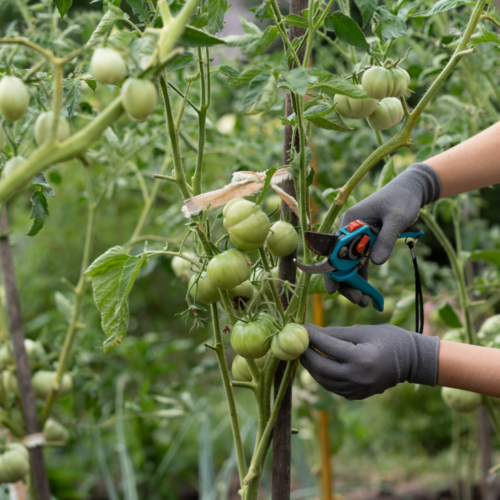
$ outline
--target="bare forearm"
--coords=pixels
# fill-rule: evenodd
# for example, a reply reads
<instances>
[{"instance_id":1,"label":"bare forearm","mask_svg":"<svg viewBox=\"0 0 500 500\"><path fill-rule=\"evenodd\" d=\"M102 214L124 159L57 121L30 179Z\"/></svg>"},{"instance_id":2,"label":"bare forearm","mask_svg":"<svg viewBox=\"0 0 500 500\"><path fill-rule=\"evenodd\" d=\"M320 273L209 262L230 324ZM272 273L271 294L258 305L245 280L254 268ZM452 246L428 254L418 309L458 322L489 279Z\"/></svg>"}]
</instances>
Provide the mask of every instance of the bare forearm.
<instances>
[{"instance_id":1,"label":"bare forearm","mask_svg":"<svg viewBox=\"0 0 500 500\"><path fill-rule=\"evenodd\" d=\"M440 178L442 189L441 197L447 197L500 183L500 122L464 142L424 162L435 169Z\"/></svg>"},{"instance_id":2,"label":"bare forearm","mask_svg":"<svg viewBox=\"0 0 500 500\"><path fill-rule=\"evenodd\" d=\"M441 341L440 343L438 377L437 383L441 386L462 389L478 393L495 397L500 397L500 350L496 349L463 344L455 342Z\"/></svg>"}]
</instances>

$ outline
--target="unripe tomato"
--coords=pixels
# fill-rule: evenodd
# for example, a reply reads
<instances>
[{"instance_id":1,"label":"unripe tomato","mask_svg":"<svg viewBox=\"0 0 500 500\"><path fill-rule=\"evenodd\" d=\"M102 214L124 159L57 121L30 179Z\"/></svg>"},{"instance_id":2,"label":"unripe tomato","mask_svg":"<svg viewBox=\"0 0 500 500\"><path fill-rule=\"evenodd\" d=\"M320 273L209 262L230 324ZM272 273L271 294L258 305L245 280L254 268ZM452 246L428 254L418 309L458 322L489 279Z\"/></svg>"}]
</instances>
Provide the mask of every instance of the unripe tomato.
<instances>
[{"instance_id":1,"label":"unripe tomato","mask_svg":"<svg viewBox=\"0 0 500 500\"><path fill-rule=\"evenodd\" d=\"M233 361L231 368L234 379L238 381L252 381L252 377L250 369L244 357L237 355L236 356ZM263 356L263 357L256 359L255 362L258 368L262 369L268 356Z\"/></svg>"},{"instance_id":2,"label":"unripe tomato","mask_svg":"<svg viewBox=\"0 0 500 500\"><path fill-rule=\"evenodd\" d=\"M297 247L299 239L298 235L292 224L284 221L277 221L271 228L266 240L266 246L273 256L284 257L290 255Z\"/></svg>"},{"instance_id":3,"label":"unripe tomato","mask_svg":"<svg viewBox=\"0 0 500 500\"><path fill-rule=\"evenodd\" d=\"M271 271L271 277L267 277L264 287L264 292L269 299L273 298L270 281L273 279L275 280L278 279L278 268L276 265ZM255 272L253 281L257 281L262 282L266 274L265 270L259 267ZM276 286L278 281L275 281ZM260 289L260 284L259 287Z\"/></svg>"},{"instance_id":4,"label":"unripe tomato","mask_svg":"<svg viewBox=\"0 0 500 500\"><path fill-rule=\"evenodd\" d=\"M207 276L207 272L203 272L198 280L196 285L195 282L199 275L195 273L191 278L188 285L190 295L196 298L197 301L207 304L211 304L216 302L220 299L220 295L218 289L211 281Z\"/></svg>"},{"instance_id":5,"label":"unripe tomato","mask_svg":"<svg viewBox=\"0 0 500 500\"><path fill-rule=\"evenodd\" d=\"M2 152L3 151L6 144L6 137L4 132L2 128L0 128L0 152Z\"/></svg>"},{"instance_id":6,"label":"unripe tomato","mask_svg":"<svg viewBox=\"0 0 500 500\"><path fill-rule=\"evenodd\" d=\"M29 106L29 93L27 87L19 78L12 76L4 76L0 83L0 113L6 118L10 120L16 120L22 117L26 112Z\"/></svg>"},{"instance_id":7,"label":"unripe tomato","mask_svg":"<svg viewBox=\"0 0 500 500\"><path fill-rule=\"evenodd\" d=\"M490 338L500 334L500 315L497 314L492 316L485 320L480 329L478 334L479 338Z\"/></svg>"},{"instance_id":8,"label":"unripe tomato","mask_svg":"<svg viewBox=\"0 0 500 500\"><path fill-rule=\"evenodd\" d=\"M22 480L29 470L30 465L29 462L29 453L26 447L18 443L12 443L6 446L6 451L0 455L0 483L13 483Z\"/></svg>"},{"instance_id":9,"label":"unripe tomato","mask_svg":"<svg viewBox=\"0 0 500 500\"><path fill-rule=\"evenodd\" d=\"M30 339L25 339L24 344L29 363L31 368L34 368L37 364L45 359L46 355L44 348L41 344ZM10 366L14 365L14 358L12 348L13 346L5 344L0 349L0 367L4 368Z\"/></svg>"},{"instance_id":10,"label":"unripe tomato","mask_svg":"<svg viewBox=\"0 0 500 500\"><path fill-rule=\"evenodd\" d=\"M258 249L263 245L269 232L270 222L266 214L262 211L260 206L245 199L240 198L232 200L225 206L223 211L224 219L223 223L229 234L232 243L241 250L250 251Z\"/></svg>"},{"instance_id":11,"label":"unripe tomato","mask_svg":"<svg viewBox=\"0 0 500 500\"><path fill-rule=\"evenodd\" d=\"M255 359L263 357L268 351L270 347L270 343L268 337L273 331L272 317L265 313L261 313L255 321L246 323L242 321L238 321L234 326L231 335L231 344L236 353L244 358Z\"/></svg>"},{"instance_id":12,"label":"unripe tomato","mask_svg":"<svg viewBox=\"0 0 500 500\"><path fill-rule=\"evenodd\" d=\"M403 107L399 99L393 97L389 97L382 100L372 114L368 118L368 123L373 129L380 130L386 130L400 122L404 115Z\"/></svg>"},{"instance_id":13,"label":"unripe tomato","mask_svg":"<svg viewBox=\"0 0 500 500\"><path fill-rule=\"evenodd\" d=\"M207 267L207 275L214 285L220 288L229 290L236 287L248 279L251 273L251 263L245 254L235 249L231 249L215 256L210 262Z\"/></svg>"},{"instance_id":14,"label":"unripe tomato","mask_svg":"<svg viewBox=\"0 0 500 500\"><path fill-rule=\"evenodd\" d=\"M410 76L403 68L386 68L377 66L371 68L364 73L362 79L362 89L372 97L380 100L389 97L402 97L405 93L410 82Z\"/></svg>"},{"instance_id":15,"label":"unripe tomato","mask_svg":"<svg viewBox=\"0 0 500 500\"><path fill-rule=\"evenodd\" d=\"M26 159L20 156L15 156L6 162L5 166L2 172L2 181L5 181L7 179L23 165L26 161ZM30 179L17 189L17 191L21 191L27 188L30 184Z\"/></svg>"},{"instance_id":16,"label":"unripe tomato","mask_svg":"<svg viewBox=\"0 0 500 500\"><path fill-rule=\"evenodd\" d=\"M255 291L254 287L251 282L247 280L240 285L236 287L229 290L229 294L238 304L241 302L249 302L253 299Z\"/></svg>"},{"instance_id":17,"label":"unripe tomato","mask_svg":"<svg viewBox=\"0 0 500 500\"><path fill-rule=\"evenodd\" d=\"M110 48L96 48L92 56L90 66L91 66L91 70L96 79L102 83L111 84L115 84L119 82L124 78L126 70L126 65L120 53Z\"/></svg>"},{"instance_id":18,"label":"unripe tomato","mask_svg":"<svg viewBox=\"0 0 500 500\"><path fill-rule=\"evenodd\" d=\"M192 263L178 256L174 256L171 262L172 269L176 277L184 279L189 278L194 274L191 268ZM183 252L186 256L193 259L196 256L191 252Z\"/></svg>"},{"instance_id":19,"label":"unripe tomato","mask_svg":"<svg viewBox=\"0 0 500 500\"><path fill-rule=\"evenodd\" d=\"M39 146L48 141L51 133L53 117L53 111L40 113L35 123L34 132L36 142ZM68 122L64 116L60 116L58 121L56 139L59 143L65 141L70 135L70 127Z\"/></svg>"},{"instance_id":20,"label":"unripe tomato","mask_svg":"<svg viewBox=\"0 0 500 500\"><path fill-rule=\"evenodd\" d=\"M32 378L32 382L36 398L45 399L50 391L56 375L56 371L48 371L40 370L35 373ZM65 374L62 379L58 393L58 397L64 396L70 393L73 387L72 377L68 374Z\"/></svg>"},{"instance_id":21,"label":"unripe tomato","mask_svg":"<svg viewBox=\"0 0 500 500\"><path fill-rule=\"evenodd\" d=\"M368 117L376 108L378 104L377 100L370 97L358 99L351 98L347 96L339 94L336 94L334 98L334 104L336 104L335 110L343 117L354 119L363 119ZM357 86L361 88L361 84Z\"/></svg>"},{"instance_id":22,"label":"unripe tomato","mask_svg":"<svg viewBox=\"0 0 500 500\"><path fill-rule=\"evenodd\" d=\"M61 445L65 445L69 439L69 433L67 429L60 423L54 419L49 418L46 422L43 428L43 438L47 444Z\"/></svg>"},{"instance_id":23,"label":"unripe tomato","mask_svg":"<svg viewBox=\"0 0 500 500\"><path fill-rule=\"evenodd\" d=\"M293 323L289 323L277 334L272 338L271 351L275 357L281 360L288 361L295 360L305 352L309 345L309 339L307 331L303 326Z\"/></svg>"},{"instance_id":24,"label":"unripe tomato","mask_svg":"<svg viewBox=\"0 0 500 500\"><path fill-rule=\"evenodd\" d=\"M15 374L10 370L3 370L1 375L2 377L2 381L1 379L3 390L5 390L7 395L10 394L19 395L19 391L18 382Z\"/></svg>"},{"instance_id":25,"label":"unripe tomato","mask_svg":"<svg viewBox=\"0 0 500 500\"><path fill-rule=\"evenodd\" d=\"M442 398L448 407L458 412L464 413L473 411L481 405L482 401L482 396L476 393L454 388L443 387L441 391Z\"/></svg>"},{"instance_id":26,"label":"unripe tomato","mask_svg":"<svg viewBox=\"0 0 500 500\"><path fill-rule=\"evenodd\" d=\"M270 213L280 209L281 205L281 198L278 194L274 193L267 196L266 197L264 201L265 207L267 212Z\"/></svg>"},{"instance_id":27,"label":"unripe tomato","mask_svg":"<svg viewBox=\"0 0 500 500\"><path fill-rule=\"evenodd\" d=\"M157 104L157 92L154 84L149 80L133 78L129 78L124 84L122 88L123 107L126 110L130 117L139 120L144 120L153 112Z\"/></svg>"},{"instance_id":28,"label":"unripe tomato","mask_svg":"<svg viewBox=\"0 0 500 500\"><path fill-rule=\"evenodd\" d=\"M462 343L464 338L464 332L460 329L451 329L446 332L443 337L443 340L447 341L454 342Z\"/></svg>"}]
</instances>

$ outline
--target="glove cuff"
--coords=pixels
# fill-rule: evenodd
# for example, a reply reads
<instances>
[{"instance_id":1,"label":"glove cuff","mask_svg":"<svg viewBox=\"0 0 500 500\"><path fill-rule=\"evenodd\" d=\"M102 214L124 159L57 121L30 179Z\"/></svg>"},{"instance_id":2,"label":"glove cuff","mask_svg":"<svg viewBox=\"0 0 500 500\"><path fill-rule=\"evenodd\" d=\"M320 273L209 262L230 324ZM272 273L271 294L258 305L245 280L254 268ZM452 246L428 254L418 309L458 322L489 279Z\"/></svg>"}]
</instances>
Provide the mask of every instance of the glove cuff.
<instances>
[{"instance_id":1,"label":"glove cuff","mask_svg":"<svg viewBox=\"0 0 500 500\"><path fill-rule=\"evenodd\" d=\"M434 387L437 383L438 369L438 364L440 341L439 337L430 336L413 333L412 338L414 351L412 354L412 365L409 371L408 381L412 383L427 385Z\"/></svg>"},{"instance_id":2,"label":"glove cuff","mask_svg":"<svg viewBox=\"0 0 500 500\"><path fill-rule=\"evenodd\" d=\"M442 189L439 176L435 170L429 165L425 163L415 163L410 165L404 173L409 178L408 181L412 183L414 188L416 182L421 186L422 190L421 208L430 203L436 201L440 198Z\"/></svg>"}]
</instances>

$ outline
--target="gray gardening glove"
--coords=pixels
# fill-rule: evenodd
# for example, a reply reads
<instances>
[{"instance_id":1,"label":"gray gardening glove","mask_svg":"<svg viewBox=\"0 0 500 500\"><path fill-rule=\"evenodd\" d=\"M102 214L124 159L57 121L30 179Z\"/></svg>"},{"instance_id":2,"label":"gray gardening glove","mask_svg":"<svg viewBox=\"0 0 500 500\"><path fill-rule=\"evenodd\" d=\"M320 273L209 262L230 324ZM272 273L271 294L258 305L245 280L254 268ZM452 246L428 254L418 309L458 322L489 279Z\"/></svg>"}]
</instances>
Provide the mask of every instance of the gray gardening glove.
<instances>
[{"instance_id":1,"label":"gray gardening glove","mask_svg":"<svg viewBox=\"0 0 500 500\"><path fill-rule=\"evenodd\" d=\"M321 328L311 324L305 324L310 340L309 347L300 359L302 364L322 387L329 391L351 400L361 400L373 395L382 393L387 389L405 381L433 386L437 383L439 345L439 338L427 336L407 331L392 325L361 326ZM321 355L318 350L329 357Z\"/></svg>"},{"instance_id":2,"label":"gray gardening glove","mask_svg":"<svg viewBox=\"0 0 500 500\"><path fill-rule=\"evenodd\" d=\"M382 228L372 249L370 256L371 261L377 265L383 264L389 259L399 236L406 228L415 223L419 216L420 209L430 203L438 200L441 194L441 183L438 175L432 167L424 163L415 163L382 188L344 213L339 222L340 229L356 219ZM354 303L364 307L368 305L369 301L368 297L357 290L353 290L344 283L338 288L339 292ZM368 277L368 268L363 272Z\"/></svg>"}]
</instances>

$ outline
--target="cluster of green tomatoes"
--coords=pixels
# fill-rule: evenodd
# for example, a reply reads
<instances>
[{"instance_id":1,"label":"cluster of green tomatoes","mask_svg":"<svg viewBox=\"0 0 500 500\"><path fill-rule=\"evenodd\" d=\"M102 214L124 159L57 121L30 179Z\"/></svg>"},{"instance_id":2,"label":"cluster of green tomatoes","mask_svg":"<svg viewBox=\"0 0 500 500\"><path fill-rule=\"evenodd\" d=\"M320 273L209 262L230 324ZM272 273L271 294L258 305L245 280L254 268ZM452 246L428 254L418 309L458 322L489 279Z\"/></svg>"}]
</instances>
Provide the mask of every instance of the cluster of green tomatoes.
<instances>
[{"instance_id":1,"label":"cluster of green tomatoes","mask_svg":"<svg viewBox=\"0 0 500 500\"><path fill-rule=\"evenodd\" d=\"M400 122L405 114L399 98L405 95L410 81L410 76L404 69L397 67L392 67L392 61L388 60L385 64L390 67L376 66L371 68L364 72L360 86L370 97L356 99L337 94L334 98L337 112L344 117L354 119L362 119L367 118L369 125L375 130L386 130Z\"/></svg>"},{"instance_id":2,"label":"cluster of green tomatoes","mask_svg":"<svg viewBox=\"0 0 500 500\"><path fill-rule=\"evenodd\" d=\"M276 280L276 270L271 271L274 276L266 276L265 270L261 268L253 269L249 256L244 252L257 250L265 247L269 253L276 257L286 257L296 250L298 243L298 235L292 224L284 221L278 221L271 226L268 216L263 212L260 206L250 201L239 198L227 203L223 211L223 224L232 243L237 248L230 249L214 256L209 262L205 271L193 275L189 282L189 292L198 302L212 305L221 299L219 291L226 290L239 310L248 311L247 304L253 304L262 295L272 298L270 280ZM241 381L251 381L251 374L245 359L256 360L257 366L262 367L269 349L277 359L288 361L296 359L307 349L309 342L307 331L303 326L294 323L280 324L278 318L259 309L255 314L248 313L245 319L241 318L232 328L231 344L237 355L232 366L233 377ZM261 283L260 291L254 286L255 281Z\"/></svg>"},{"instance_id":3,"label":"cluster of green tomatoes","mask_svg":"<svg viewBox=\"0 0 500 500\"><path fill-rule=\"evenodd\" d=\"M154 84L149 80L129 77L123 84L121 90L123 107L130 117L137 120L144 120L153 112L157 104L157 92ZM23 117L27 111L29 106L30 96L27 85L19 78L8 74L0 80L0 115L8 120L15 121ZM91 72L100 83L115 85L123 81L126 76L127 68L124 60L121 54L112 48L97 48L93 53L90 64ZM34 134L37 145L41 146L50 139L53 121L53 110L40 113L35 123ZM68 139L71 133L69 122L62 114L57 121L56 142L63 142ZM25 163L26 159L21 156L14 156L7 161L2 173L2 180L6 179ZM6 136L0 127L0 152L4 149L6 142ZM29 181L18 189L21 191L29 185Z\"/></svg>"}]
</instances>

